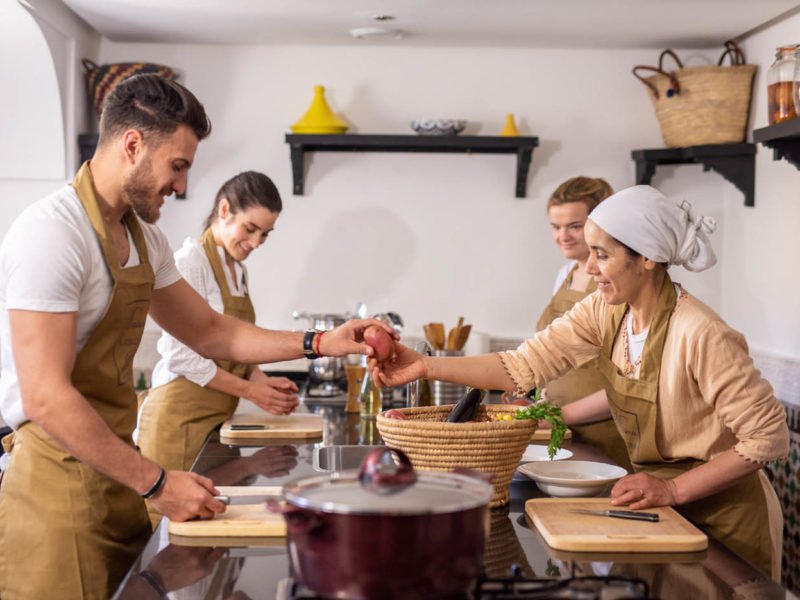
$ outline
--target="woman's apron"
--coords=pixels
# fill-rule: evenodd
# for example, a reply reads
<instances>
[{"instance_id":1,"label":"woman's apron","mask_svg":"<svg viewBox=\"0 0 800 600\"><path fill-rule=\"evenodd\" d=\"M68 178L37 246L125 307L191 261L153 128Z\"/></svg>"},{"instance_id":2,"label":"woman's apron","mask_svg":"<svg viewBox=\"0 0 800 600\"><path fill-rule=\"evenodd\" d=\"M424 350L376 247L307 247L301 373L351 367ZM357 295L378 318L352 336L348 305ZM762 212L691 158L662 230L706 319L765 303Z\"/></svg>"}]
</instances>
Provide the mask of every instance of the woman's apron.
<instances>
[{"instance_id":1,"label":"woman's apron","mask_svg":"<svg viewBox=\"0 0 800 600\"><path fill-rule=\"evenodd\" d=\"M108 600L152 533L143 501L134 490L99 473L66 452L36 424L29 421L2 441L12 454L0 489L0 596L5 600L51 598L83 600ZM132 363L142 335L155 278L149 262L145 241L137 219L130 211L123 216L140 258L140 265L121 269L113 241L98 207L89 166L85 163L74 178L73 185L97 235L114 284L105 313L77 355L71 378L72 383L119 438L133 447L132 433L136 423L136 394L133 380Z\"/></svg>"},{"instance_id":2,"label":"woman's apron","mask_svg":"<svg viewBox=\"0 0 800 600\"><path fill-rule=\"evenodd\" d=\"M670 319L676 303L676 292L671 279L666 275L643 351L638 380L625 377L611 359L616 338L624 324L627 305L619 305L610 315L599 363L600 370L607 379L606 389L613 418L627 446L635 471L644 472L661 479L673 478L704 463L694 459L664 459L657 446L658 410L658 387L662 357ZM773 576L780 573L780 533L775 531L775 514L780 514L780 507L774 491L770 494L771 489L762 472L758 471L743 477L732 486L722 491L694 502L675 507L680 513L739 555Z\"/></svg>"},{"instance_id":3,"label":"woman's apron","mask_svg":"<svg viewBox=\"0 0 800 600\"><path fill-rule=\"evenodd\" d=\"M150 391L142 404L139 420L139 447L144 455L167 469L189 470L198 455L210 432L232 416L238 404L238 397L195 384L184 377L177 377L171 381ZM250 323L255 323L255 313L249 296L235 296L231 294L212 232L210 228L200 238L221 292L224 313ZM215 361L218 367L238 377L245 377L249 365L233 363L229 361ZM152 517L156 523L160 515L149 506Z\"/></svg>"},{"instance_id":4,"label":"woman's apron","mask_svg":"<svg viewBox=\"0 0 800 600\"><path fill-rule=\"evenodd\" d=\"M569 371L558 378L546 384L547 401L562 407L604 388L606 379L598 369L598 360L593 360ZM632 469L625 444L611 418L595 423L571 426L579 439L592 445L619 465L628 470ZM591 280L585 292L568 288L569 284L577 267L576 263L537 321L536 330L540 331L546 328L550 323L564 314L576 304L596 290L595 280Z\"/></svg>"}]
</instances>

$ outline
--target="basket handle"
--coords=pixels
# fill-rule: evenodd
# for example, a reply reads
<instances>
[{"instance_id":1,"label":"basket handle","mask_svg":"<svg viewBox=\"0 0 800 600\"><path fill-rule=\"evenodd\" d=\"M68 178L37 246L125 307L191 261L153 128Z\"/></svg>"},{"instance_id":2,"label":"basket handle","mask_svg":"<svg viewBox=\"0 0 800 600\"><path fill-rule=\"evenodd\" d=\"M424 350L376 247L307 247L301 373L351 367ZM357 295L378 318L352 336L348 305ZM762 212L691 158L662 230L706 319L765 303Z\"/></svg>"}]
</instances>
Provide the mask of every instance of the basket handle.
<instances>
[{"instance_id":1,"label":"basket handle","mask_svg":"<svg viewBox=\"0 0 800 600\"><path fill-rule=\"evenodd\" d=\"M87 73L98 68L98 65L89 59L83 58L81 62L84 68Z\"/></svg>"},{"instance_id":2,"label":"basket handle","mask_svg":"<svg viewBox=\"0 0 800 600\"><path fill-rule=\"evenodd\" d=\"M721 55L717 64L721 66L726 56L729 56L731 61L732 66L745 65L745 57L743 52L736 42L732 40L729 40L724 43L726 49Z\"/></svg>"},{"instance_id":3,"label":"basket handle","mask_svg":"<svg viewBox=\"0 0 800 600\"><path fill-rule=\"evenodd\" d=\"M670 56L675 62L678 66L679 70L683 68L683 63L678 57L672 49L666 49L659 54L658 69L660 70L664 70L663 63L665 56Z\"/></svg>"},{"instance_id":4,"label":"basket handle","mask_svg":"<svg viewBox=\"0 0 800 600\"><path fill-rule=\"evenodd\" d=\"M673 95L680 93L680 85L678 80L673 73L668 73L659 68L645 65L638 65L632 68L632 74L650 88L656 99L660 97L657 87L637 72L640 70L644 70L657 73L665 76L670 79L671 88L668 92L668 96L670 96L669 91L673 91Z\"/></svg>"}]
</instances>

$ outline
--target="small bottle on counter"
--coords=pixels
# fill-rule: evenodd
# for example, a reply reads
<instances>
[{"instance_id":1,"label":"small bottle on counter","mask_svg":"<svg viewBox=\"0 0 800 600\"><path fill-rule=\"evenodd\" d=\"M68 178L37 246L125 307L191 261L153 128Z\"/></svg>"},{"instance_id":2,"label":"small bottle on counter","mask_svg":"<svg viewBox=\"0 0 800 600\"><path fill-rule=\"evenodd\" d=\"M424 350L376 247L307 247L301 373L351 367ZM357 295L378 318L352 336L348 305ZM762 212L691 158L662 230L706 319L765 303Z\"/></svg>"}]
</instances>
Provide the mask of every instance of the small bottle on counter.
<instances>
[{"instance_id":1,"label":"small bottle on counter","mask_svg":"<svg viewBox=\"0 0 800 600\"><path fill-rule=\"evenodd\" d=\"M375 384L368 370L364 375L359 399L360 405L360 413L361 417L366 417L370 418L376 416L382 409L382 394L380 389Z\"/></svg>"},{"instance_id":2,"label":"small bottle on counter","mask_svg":"<svg viewBox=\"0 0 800 600\"><path fill-rule=\"evenodd\" d=\"M797 94L796 67L797 61L796 52L799 45L787 45L776 48L776 58L767 73L768 111L768 121L770 125L776 124L796 118L797 114L795 107L795 98Z\"/></svg>"}]
</instances>

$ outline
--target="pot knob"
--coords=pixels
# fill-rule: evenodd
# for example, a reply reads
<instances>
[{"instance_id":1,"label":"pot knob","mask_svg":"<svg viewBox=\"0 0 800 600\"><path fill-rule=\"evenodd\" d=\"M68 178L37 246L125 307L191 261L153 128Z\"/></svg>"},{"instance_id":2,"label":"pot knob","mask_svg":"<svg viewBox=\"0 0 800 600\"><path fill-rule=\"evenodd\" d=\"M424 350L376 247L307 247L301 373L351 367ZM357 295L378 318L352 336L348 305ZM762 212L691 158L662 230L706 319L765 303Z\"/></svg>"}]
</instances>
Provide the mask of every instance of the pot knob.
<instances>
[{"instance_id":1,"label":"pot knob","mask_svg":"<svg viewBox=\"0 0 800 600\"><path fill-rule=\"evenodd\" d=\"M396 493L414 484L417 479L417 475L409 458L402 450L387 447L375 449L365 456L359 469L358 478L361 485L372 492L385 495ZM394 455L394 459L390 465L382 461L383 457L387 455Z\"/></svg>"}]
</instances>

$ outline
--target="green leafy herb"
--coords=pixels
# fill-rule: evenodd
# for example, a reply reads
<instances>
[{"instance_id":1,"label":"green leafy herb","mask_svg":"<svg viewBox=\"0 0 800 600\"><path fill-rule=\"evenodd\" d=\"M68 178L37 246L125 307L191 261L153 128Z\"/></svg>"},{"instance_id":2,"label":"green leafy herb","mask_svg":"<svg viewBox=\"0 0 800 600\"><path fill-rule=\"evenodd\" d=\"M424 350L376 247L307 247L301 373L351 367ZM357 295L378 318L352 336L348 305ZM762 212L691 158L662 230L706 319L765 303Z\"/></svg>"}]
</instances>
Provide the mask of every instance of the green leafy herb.
<instances>
[{"instance_id":1,"label":"green leafy herb","mask_svg":"<svg viewBox=\"0 0 800 600\"><path fill-rule=\"evenodd\" d=\"M561 408L546 402L539 402L528 407L522 408L515 413L514 418L519 420L526 419L530 419L538 421L545 420L551 425L551 436L547 448L549 457L552 459L561 447L566 433L567 427L562 415Z\"/></svg>"}]
</instances>

